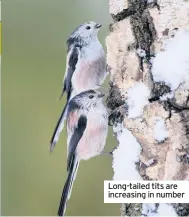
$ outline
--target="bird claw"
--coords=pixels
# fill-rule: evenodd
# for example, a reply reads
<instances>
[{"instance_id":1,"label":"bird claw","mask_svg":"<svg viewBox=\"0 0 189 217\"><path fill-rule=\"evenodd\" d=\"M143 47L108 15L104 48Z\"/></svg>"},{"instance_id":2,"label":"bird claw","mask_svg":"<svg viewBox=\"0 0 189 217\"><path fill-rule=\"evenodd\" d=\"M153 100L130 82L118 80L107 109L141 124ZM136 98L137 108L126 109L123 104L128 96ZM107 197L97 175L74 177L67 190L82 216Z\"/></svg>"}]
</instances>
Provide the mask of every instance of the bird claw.
<instances>
[{"instance_id":1,"label":"bird claw","mask_svg":"<svg viewBox=\"0 0 189 217\"><path fill-rule=\"evenodd\" d=\"M112 151L110 152L105 152L103 151L99 153L101 154L105 154L106 155L113 156L113 154L114 150L118 147L114 147Z\"/></svg>"},{"instance_id":2,"label":"bird claw","mask_svg":"<svg viewBox=\"0 0 189 217\"><path fill-rule=\"evenodd\" d=\"M99 153L102 155L107 155L112 156L114 155L110 152L103 152L105 151Z\"/></svg>"}]
</instances>

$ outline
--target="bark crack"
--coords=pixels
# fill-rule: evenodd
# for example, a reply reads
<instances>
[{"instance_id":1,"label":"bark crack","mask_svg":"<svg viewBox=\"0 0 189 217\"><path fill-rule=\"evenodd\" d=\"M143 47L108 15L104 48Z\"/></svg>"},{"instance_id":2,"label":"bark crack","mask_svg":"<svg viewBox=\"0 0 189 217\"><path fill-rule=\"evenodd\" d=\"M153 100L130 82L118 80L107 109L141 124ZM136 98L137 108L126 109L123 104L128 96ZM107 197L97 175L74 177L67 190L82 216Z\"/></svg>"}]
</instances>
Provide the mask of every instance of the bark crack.
<instances>
[{"instance_id":1,"label":"bark crack","mask_svg":"<svg viewBox=\"0 0 189 217\"><path fill-rule=\"evenodd\" d=\"M144 0L145 1L139 0L128 0L128 8L124 9L120 12L116 14L111 14L114 21L117 22L121 21L122 20L139 12L140 13L142 13L145 9L155 7L157 7L158 10L160 10L160 6L158 4L157 0L155 0L151 3L148 3L148 2Z\"/></svg>"}]
</instances>

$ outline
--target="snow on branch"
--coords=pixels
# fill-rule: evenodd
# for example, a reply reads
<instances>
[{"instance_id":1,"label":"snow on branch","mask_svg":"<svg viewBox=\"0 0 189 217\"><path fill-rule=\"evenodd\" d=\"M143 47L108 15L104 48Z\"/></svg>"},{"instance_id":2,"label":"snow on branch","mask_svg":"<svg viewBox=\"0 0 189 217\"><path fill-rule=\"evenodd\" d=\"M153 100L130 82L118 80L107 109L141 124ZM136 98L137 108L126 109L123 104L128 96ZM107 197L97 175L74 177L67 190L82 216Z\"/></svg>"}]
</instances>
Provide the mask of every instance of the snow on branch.
<instances>
[{"instance_id":1,"label":"snow on branch","mask_svg":"<svg viewBox=\"0 0 189 217\"><path fill-rule=\"evenodd\" d=\"M119 144L117 148L117 149L114 150L113 155L113 165L114 175L113 180L141 180L141 178L136 168L135 162L139 162L139 156L141 151L141 147L140 145L130 131L121 125L116 126L118 127L114 127L114 131L117 135L117 139Z\"/></svg>"},{"instance_id":2,"label":"snow on branch","mask_svg":"<svg viewBox=\"0 0 189 217\"><path fill-rule=\"evenodd\" d=\"M160 217L167 216L177 216L177 215L174 209L171 205L167 204L159 204L159 206L155 206L157 205L153 203L151 204L143 204L142 207L142 216L162 216Z\"/></svg>"},{"instance_id":3,"label":"snow on branch","mask_svg":"<svg viewBox=\"0 0 189 217\"><path fill-rule=\"evenodd\" d=\"M135 84L130 88L129 87L128 93L128 97L127 102L129 107L128 116L130 118L134 118L139 117L141 116L143 112L143 108L149 103L148 99L150 96L150 90L144 83L140 82L139 82Z\"/></svg>"},{"instance_id":4,"label":"snow on branch","mask_svg":"<svg viewBox=\"0 0 189 217\"><path fill-rule=\"evenodd\" d=\"M172 92L170 93L164 94L164 95L160 97L161 102L162 101L167 101L165 100L170 99L174 97L174 93Z\"/></svg>"},{"instance_id":5,"label":"snow on branch","mask_svg":"<svg viewBox=\"0 0 189 217\"><path fill-rule=\"evenodd\" d=\"M155 140L156 140L160 143L164 141L168 136L168 132L166 128L164 119L157 117L155 117L156 125L155 123L154 132L154 136Z\"/></svg>"},{"instance_id":6,"label":"snow on branch","mask_svg":"<svg viewBox=\"0 0 189 217\"><path fill-rule=\"evenodd\" d=\"M179 30L175 35L173 38L168 39L164 41L164 51L159 52L153 60L153 64L152 71L153 77L156 82L164 82L171 87L172 90L176 90L179 86L181 84L186 81L189 81L189 31L185 30Z\"/></svg>"}]
</instances>

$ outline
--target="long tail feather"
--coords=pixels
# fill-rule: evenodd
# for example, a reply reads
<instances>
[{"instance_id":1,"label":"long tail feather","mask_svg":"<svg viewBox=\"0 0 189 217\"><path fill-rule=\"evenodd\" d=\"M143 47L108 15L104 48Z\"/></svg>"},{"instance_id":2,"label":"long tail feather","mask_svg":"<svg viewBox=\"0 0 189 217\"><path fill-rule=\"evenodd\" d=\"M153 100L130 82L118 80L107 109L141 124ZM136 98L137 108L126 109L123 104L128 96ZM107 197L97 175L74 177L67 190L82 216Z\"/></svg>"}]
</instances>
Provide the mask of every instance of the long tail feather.
<instances>
[{"instance_id":1,"label":"long tail feather","mask_svg":"<svg viewBox=\"0 0 189 217\"><path fill-rule=\"evenodd\" d=\"M65 90L63 89L59 98L59 102L61 100L64 94Z\"/></svg>"},{"instance_id":2,"label":"long tail feather","mask_svg":"<svg viewBox=\"0 0 189 217\"><path fill-rule=\"evenodd\" d=\"M64 127L64 123L66 116L67 111L67 107L68 103L67 102L61 114L61 116L60 116L56 126L52 137L50 143L50 151L51 153L54 148L59 139L59 136Z\"/></svg>"},{"instance_id":3,"label":"long tail feather","mask_svg":"<svg viewBox=\"0 0 189 217\"><path fill-rule=\"evenodd\" d=\"M58 216L64 216L66 210L66 206L67 200L69 200L71 194L73 183L75 179L77 171L78 171L79 161L75 159L72 163L70 170L69 170L67 179L63 189L61 198L59 207L58 212Z\"/></svg>"},{"instance_id":4,"label":"long tail feather","mask_svg":"<svg viewBox=\"0 0 189 217\"><path fill-rule=\"evenodd\" d=\"M59 102L60 101L64 94L66 90L66 80L64 76L63 85L63 86L61 94L59 98Z\"/></svg>"}]
</instances>

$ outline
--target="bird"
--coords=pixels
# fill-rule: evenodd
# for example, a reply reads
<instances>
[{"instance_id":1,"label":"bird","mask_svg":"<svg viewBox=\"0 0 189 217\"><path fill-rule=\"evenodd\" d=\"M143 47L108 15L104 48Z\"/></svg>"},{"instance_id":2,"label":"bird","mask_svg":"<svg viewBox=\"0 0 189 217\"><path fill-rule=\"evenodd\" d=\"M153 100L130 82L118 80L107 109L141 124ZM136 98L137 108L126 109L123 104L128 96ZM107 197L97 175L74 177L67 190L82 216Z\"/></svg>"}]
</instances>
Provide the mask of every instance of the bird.
<instances>
[{"instance_id":1,"label":"bird","mask_svg":"<svg viewBox=\"0 0 189 217\"><path fill-rule=\"evenodd\" d=\"M80 93L71 99L68 104L67 115L67 135L68 133L67 142L67 169L68 175L63 189L59 207L58 212L58 216L63 216L65 213L67 200L71 197L70 196L74 180L79 166L80 160L87 160L98 155L100 155L103 150L105 145L108 132L108 115L107 110L103 103L103 98L105 94L96 90L89 90Z\"/></svg>"},{"instance_id":2,"label":"bird","mask_svg":"<svg viewBox=\"0 0 189 217\"><path fill-rule=\"evenodd\" d=\"M86 91L92 89L98 89L103 83L106 78L107 74L106 65L106 59L104 50L98 38L98 34L99 30L102 25L93 21L89 21L79 26L72 32L67 41L67 52L66 69L63 81L63 87L62 92L60 98L60 100L66 91L67 95L67 100L61 115L57 123L53 134L50 143L50 151L51 153L59 139L60 132L63 130L67 110L67 106L70 99L81 92Z\"/></svg>"}]
</instances>

